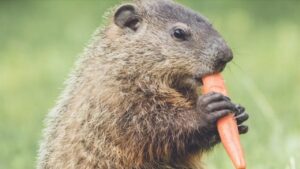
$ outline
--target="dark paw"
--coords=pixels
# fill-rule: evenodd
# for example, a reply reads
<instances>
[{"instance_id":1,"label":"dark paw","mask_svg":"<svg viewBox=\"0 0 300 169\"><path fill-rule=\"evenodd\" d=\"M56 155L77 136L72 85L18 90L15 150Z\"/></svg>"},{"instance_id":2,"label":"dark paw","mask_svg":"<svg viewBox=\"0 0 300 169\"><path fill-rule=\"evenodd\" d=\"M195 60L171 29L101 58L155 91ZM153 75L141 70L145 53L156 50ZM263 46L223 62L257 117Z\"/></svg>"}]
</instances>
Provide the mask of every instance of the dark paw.
<instances>
[{"instance_id":1,"label":"dark paw","mask_svg":"<svg viewBox=\"0 0 300 169\"><path fill-rule=\"evenodd\" d=\"M221 94L212 92L208 94L200 96L198 99L197 106L197 110L200 114L203 121L202 131L206 131L205 132L201 134L204 134L207 140L208 147L211 147L220 142L220 138L218 133L217 128L216 122L221 118L229 114L230 113L234 113L237 122L239 133L242 134L247 133L248 129L248 126L241 124L244 122L249 118L249 115L245 112L245 108L239 105L237 105L231 102L231 100L227 97Z\"/></svg>"},{"instance_id":2,"label":"dark paw","mask_svg":"<svg viewBox=\"0 0 300 169\"><path fill-rule=\"evenodd\" d=\"M197 105L197 110L200 114L201 113L202 118L206 121L208 125L215 125L218 119L219 119L227 115L232 112L238 112L236 105L231 102L229 98L223 95L218 93L213 92L199 97Z\"/></svg>"},{"instance_id":3,"label":"dark paw","mask_svg":"<svg viewBox=\"0 0 300 169\"><path fill-rule=\"evenodd\" d=\"M220 142L220 138L218 133L217 128L216 122L221 118L233 112L237 112L237 110L236 105L231 102L229 98L221 94L212 92L205 95L203 95L198 98L197 107L197 112L199 113L202 120L201 129L201 134L204 141L203 143L204 147L208 148L212 147Z\"/></svg>"}]
</instances>

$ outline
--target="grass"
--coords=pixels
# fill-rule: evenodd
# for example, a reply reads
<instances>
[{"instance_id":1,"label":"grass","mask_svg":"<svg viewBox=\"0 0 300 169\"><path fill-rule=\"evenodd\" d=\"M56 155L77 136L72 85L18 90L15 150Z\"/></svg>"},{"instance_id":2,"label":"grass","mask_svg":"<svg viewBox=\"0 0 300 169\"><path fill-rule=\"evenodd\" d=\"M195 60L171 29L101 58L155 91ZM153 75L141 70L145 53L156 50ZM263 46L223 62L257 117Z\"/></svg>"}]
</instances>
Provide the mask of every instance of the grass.
<instances>
[{"instance_id":1,"label":"grass","mask_svg":"<svg viewBox=\"0 0 300 169\"><path fill-rule=\"evenodd\" d=\"M243 143L249 168L264 169L299 169L300 151L300 94L300 77L299 70L300 38L299 1L246 1L242 0L208 1L177 0L180 2L202 13L209 18L231 46L235 54L234 63L230 64L225 72L225 76L232 99L246 107L251 117L248 123L250 127L249 134L242 136ZM15 169L34 168L36 155L43 125L43 120L49 109L53 106L58 95L63 88L62 84L78 56L90 38L93 32L103 21L102 16L108 8L115 5L120 0L110 1L106 0L100 1L92 0L88 1L70 0L56 1L0 1L0 8L0 138L0 169ZM221 145L220 145L206 157L206 166L211 169L224 168L233 168L231 164Z\"/></svg>"}]
</instances>

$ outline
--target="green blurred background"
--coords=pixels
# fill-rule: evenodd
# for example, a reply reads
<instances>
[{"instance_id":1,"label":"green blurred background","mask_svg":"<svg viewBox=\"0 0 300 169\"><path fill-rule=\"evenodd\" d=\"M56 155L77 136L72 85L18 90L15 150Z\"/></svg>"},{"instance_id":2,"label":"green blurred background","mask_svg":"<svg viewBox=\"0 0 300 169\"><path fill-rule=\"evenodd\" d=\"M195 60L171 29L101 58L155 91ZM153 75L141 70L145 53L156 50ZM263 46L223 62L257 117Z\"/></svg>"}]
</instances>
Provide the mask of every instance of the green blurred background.
<instances>
[{"instance_id":1,"label":"green blurred background","mask_svg":"<svg viewBox=\"0 0 300 169\"><path fill-rule=\"evenodd\" d=\"M300 168L300 65L300 3L296 1L272 1L220 0L216 1L208 0L177 0L207 16L232 47L235 54L234 63L229 64L225 72L225 76L232 99L246 107L251 117L248 123L250 127L249 134L242 136L243 143L249 168L262 169L293 169ZM121 0L67 0L5 1L1 0L0 5L0 169L25 169L34 168L39 141L41 137L44 117L54 104L56 99L63 88L63 83L78 57L94 31L103 21L103 15L106 10L117 4ZM209 169L219 169L232 168L232 165L224 151L223 146L219 146L206 157L205 164Z\"/></svg>"}]
</instances>

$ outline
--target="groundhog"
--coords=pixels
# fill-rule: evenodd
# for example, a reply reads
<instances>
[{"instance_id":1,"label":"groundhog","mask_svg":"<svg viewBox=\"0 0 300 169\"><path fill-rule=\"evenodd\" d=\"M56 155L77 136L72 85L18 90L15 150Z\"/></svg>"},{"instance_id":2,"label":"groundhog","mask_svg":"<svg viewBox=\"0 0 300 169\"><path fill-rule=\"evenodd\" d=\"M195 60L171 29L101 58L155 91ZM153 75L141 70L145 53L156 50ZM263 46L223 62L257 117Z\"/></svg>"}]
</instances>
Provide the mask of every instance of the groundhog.
<instances>
[{"instance_id":1,"label":"groundhog","mask_svg":"<svg viewBox=\"0 0 300 169\"><path fill-rule=\"evenodd\" d=\"M227 97L217 93L212 93L201 95L198 90L202 83L201 78L206 75L222 71L227 63L232 60L233 55L231 50L209 21L205 17L170 0L139 0L119 6L111 14L107 26L97 31L91 43L80 58L75 69L66 84L66 88L60 98L55 107L48 115L44 132L44 137L39 150L38 169L202 169L201 156L207 152L220 141L215 122L220 118L232 112L235 114L240 133L247 133L248 127L242 124L249 117L243 107L235 104Z\"/></svg>"}]
</instances>

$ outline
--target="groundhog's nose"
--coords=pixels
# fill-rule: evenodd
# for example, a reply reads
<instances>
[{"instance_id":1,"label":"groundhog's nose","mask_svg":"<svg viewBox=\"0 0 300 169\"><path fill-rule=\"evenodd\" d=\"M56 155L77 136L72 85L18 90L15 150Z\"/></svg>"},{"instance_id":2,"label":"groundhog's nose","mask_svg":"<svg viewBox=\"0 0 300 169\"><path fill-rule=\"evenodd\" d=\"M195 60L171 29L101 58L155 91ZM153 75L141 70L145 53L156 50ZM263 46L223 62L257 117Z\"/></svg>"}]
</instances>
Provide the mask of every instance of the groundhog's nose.
<instances>
[{"instance_id":1,"label":"groundhog's nose","mask_svg":"<svg viewBox=\"0 0 300 169\"><path fill-rule=\"evenodd\" d=\"M218 51L217 57L218 61L218 62L226 64L224 63L226 63L232 60L233 58L233 54L232 50L228 47L226 47L228 46L224 47L224 49Z\"/></svg>"},{"instance_id":2,"label":"groundhog's nose","mask_svg":"<svg viewBox=\"0 0 300 169\"><path fill-rule=\"evenodd\" d=\"M233 59L233 54L231 49L227 47L225 49L221 50L218 51L217 57L215 65L217 70L220 71L222 71L225 67L227 63Z\"/></svg>"}]
</instances>

